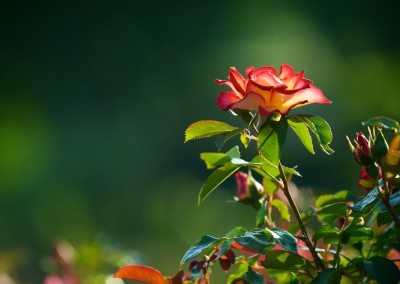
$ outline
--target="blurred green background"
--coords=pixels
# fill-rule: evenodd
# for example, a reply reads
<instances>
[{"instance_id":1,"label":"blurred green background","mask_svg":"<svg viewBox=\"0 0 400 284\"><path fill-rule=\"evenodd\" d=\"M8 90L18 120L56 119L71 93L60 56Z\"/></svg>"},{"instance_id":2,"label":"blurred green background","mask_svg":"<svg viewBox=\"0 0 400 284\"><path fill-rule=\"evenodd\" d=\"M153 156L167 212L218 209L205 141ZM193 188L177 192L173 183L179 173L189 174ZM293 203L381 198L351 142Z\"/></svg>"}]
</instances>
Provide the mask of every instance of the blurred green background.
<instances>
[{"instance_id":1,"label":"blurred green background","mask_svg":"<svg viewBox=\"0 0 400 284\"><path fill-rule=\"evenodd\" d=\"M334 134L335 155L327 157L319 150L315 156L309 155L296 138L290 139L285 147L284 163L290 166L298 165L303 178L294 180L301 187L311 188L317 193L347 189L357 191L358 168L347 148L345 137L363 129L360 122L374 115L384 115L399 120L400 39L398 13L400 5L397 1L202 1L14 1L0 2L0 273L6 273L20 283L40 283L46 272L46 259L55 240L65 240L78 247L102 239L118 247L132 257L136 250L142 257L142 261L154 266L167 275L174 275L184 253L197 238L205 234L220 236L239 224L250 229L254 224L253 212L249 209L229 202L235 191L232 181L227 183L200 206L196 205L198 191L208 173L199 158L200 152L217 150L210 139L183 144L185 128L192 122L203 119L212 119L238 123L233 117L217 108L215 102L221 88L212 81L225 78L229 67L236 66L242 73L248 65L278 67L285 62L298 70L305 69L305 75L333 101L333 105L314 105L300 108L297 112L321 115L331 124Z\"/></svg>"}]
</instances>

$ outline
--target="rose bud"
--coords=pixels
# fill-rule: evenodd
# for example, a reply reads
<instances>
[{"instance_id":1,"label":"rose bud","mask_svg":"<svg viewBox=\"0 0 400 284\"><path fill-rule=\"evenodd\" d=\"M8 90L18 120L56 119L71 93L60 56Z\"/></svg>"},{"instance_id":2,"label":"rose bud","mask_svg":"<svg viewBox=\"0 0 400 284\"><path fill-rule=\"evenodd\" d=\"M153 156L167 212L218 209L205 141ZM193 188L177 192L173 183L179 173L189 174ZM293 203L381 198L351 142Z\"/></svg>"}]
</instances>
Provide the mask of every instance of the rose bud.
<instances>
[{"instance_id":1,"label":"rose bud","mask_svg":"<svg viewBox=\"0 0 400 284\"><path fill-rule=\"evenodd\" d=\"M348 141L350 149L357 163L361 165L369 165L373 163L372 155L369 141L364 135L364 134L359 132L357 135L356 139L354 141L356 145L356 147L353 146L350 140L346 135L346 137Z\"/></svg>"},{"instance_id":2,"label":"rose bud","mask_svg":"<svg viewBox=\"0 0 400 284\"><path fill-rule=\"evenodd\" d=\"M250 172L250 170L248 174L240 171L235 174L237 188L236 195L234 198L237 201L246 204L250 204L254 202L252 201L258 200L263 194L264 193L264 189L262 185L254 179Z\"/></svg>"}]
</instances>

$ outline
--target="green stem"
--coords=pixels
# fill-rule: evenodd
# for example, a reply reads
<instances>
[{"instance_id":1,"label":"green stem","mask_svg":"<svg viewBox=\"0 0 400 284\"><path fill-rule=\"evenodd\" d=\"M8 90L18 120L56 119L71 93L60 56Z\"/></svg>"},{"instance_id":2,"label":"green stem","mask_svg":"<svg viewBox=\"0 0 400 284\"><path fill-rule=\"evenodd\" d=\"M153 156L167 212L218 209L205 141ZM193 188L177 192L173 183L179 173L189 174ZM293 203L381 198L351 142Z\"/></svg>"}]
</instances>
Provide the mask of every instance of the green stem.
<instances>
[{"instance_id":1,"label":"green stem","mask_svg":"<svg viewBox=\"0 0 400 284\"><path fill-rule=\"evenodd\" d=\"M384 204L388 210L393 220L399 229L400 229L400 221L396 213L390 203L390 197L392 193L392 190L390 189L384 168L383 168L381 160L379 159L378 163L381 168L382 174L383 187L384 195L382 199L381 199ZM379 183L376 184L379 186Z\"/></svg>"},{"instance_id":2,"label":"green stem","mask_svg":"<svg viewBox=\"0 0 400 284\"><path fill-rule=\"evenodd\" d=\"M311 242L302 219L300 213L294 200L289 190L288 183L281 162L279 162L278 167L282 179L283 185L282 189L285 195L288 200L297 220L303 235L305 243L313 257L315 263L317 267L317 268L322 270L326 268L322 261L317 254L313 245Z\"/></svg>"},{"instance_id":3,"label":"green stem","mask_svg":"<svg viewBox=\"0 0 400 284\"><path fill-rule=\"evenodd\" d=\"M391 205L389 201L389 198L384 197L382 200L382 201L388 210L392 218L399 229L400 229L400 220L398 218L396 213Z\"/></svg>"}]
</instances>

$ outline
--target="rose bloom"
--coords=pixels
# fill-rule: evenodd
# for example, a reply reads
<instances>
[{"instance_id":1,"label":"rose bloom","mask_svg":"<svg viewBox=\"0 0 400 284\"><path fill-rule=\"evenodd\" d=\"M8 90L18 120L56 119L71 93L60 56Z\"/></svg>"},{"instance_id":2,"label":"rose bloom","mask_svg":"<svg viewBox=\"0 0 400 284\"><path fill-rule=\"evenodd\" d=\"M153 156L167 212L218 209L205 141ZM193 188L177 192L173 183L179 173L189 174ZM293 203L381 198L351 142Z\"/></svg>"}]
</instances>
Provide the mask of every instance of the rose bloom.
<instances>
[{"instance_id":1,"label":"rose bloom","mask_svg":"<svg viewBox=\"0 0 400 284\"><path fill-rule=\"evenodd\" d=\"M233 109L255 110L259 111L261 115L269 115L275 112L286 115L291 109L314 103L323 104L332 103L323 94L321 90L312 85L313 82L303 77L304 71L295 74L291 66L284 64L281 67L279 76L274 68L267 66L256 69L252 66L245 70L247 78L244 78L233 66L228 73L228 80L215 80L216 84L229 86L231 90L227 92L221 92L217 100L217 106L224 110Z\"/></svg>"}]
</instances>

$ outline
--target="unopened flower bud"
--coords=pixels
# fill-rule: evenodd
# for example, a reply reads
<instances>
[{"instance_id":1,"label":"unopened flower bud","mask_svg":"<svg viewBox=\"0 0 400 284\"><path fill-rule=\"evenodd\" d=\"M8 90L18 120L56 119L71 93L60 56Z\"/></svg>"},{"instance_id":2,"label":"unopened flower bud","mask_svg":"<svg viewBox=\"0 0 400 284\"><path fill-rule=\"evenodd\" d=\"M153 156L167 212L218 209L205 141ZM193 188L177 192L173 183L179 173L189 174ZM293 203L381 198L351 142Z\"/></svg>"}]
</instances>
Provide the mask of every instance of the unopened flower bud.
<instances>
[{"instance_id":1,"label":"unopened flower bud","mask_svg":"<svg viewBox=\"0 0 400 284\"><path fill-rule=\"evenodd\" d=\"M354 141L356 146L354 147L348 137L346 137L348 141L350 149L357 163L361 165L368 165L373 163L372 155L369 140L363 135L365 134L358 132L356 138Z\"/></svg>"},{"instance_id":2,"label":"unopened flower bud","mask_svg":"<svg viewBox=\"0 0 400 284\"><path fill-rule=\"evenodd\" d=\"M378 179L380 172L379 166L375 163L371 164L370 164L366 166L366 170L369 176L374 180Z\"/></svg>"},{"instance_id":3,"label":"unopened flower bud","mask_svg":"<svg viewBox=\"0 0 400 284\"><path fill-rule=\"evenodd\" d=\"M359 182L358 183L359 187L363 189L364 191L368 192L374 188L376 186L375 181L368 173L367 171L367 167L363 166L361 169ZM382 176L380 168L378 170L378 176L377 178L378 180L382 178Z\"/></svg>"},{"instance_id":4,"label":"unopened flower bud","mask_svg":"<svg viewBox=\"0 0 400 284\"><path fill-rule=\"evenodd\" d=\"M259 199L262 195L264 192L264 187L252 177L250 170L248 174L240 171L235 174L237 189L235 199L235 200L246 204L250 204L255 200Z\"/></svg>"}]
</instances>

